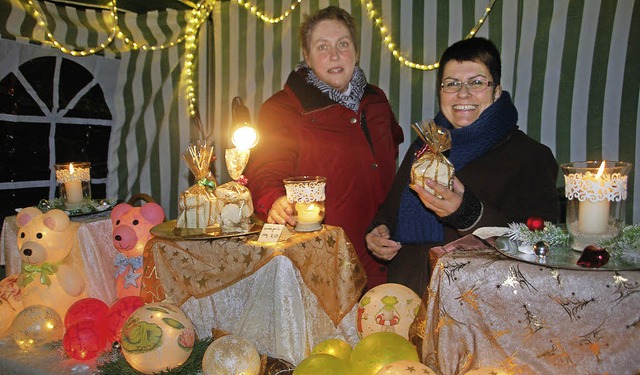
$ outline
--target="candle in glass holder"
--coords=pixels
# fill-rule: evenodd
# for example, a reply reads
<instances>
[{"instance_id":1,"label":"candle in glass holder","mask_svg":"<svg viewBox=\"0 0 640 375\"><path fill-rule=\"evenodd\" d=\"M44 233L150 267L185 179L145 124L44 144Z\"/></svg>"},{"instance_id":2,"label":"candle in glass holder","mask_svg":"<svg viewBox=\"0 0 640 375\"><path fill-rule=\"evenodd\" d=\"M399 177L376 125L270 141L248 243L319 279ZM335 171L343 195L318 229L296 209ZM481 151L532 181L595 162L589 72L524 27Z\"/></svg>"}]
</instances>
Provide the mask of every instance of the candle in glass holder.
<instances>
[{"instance_id":1,"label":"candle in glass holder","mask_svg":"<svg viewBox=\"0 0 640 375\"><path fill-rule=\"evenodd\" d=\"M566 225L572 239L572 249L581 251L587 246L617 236L625 224L625 208L628 173L631 167L631 163L607 161L597 162L591 161L566 163L561 166L565 177L565 193L567 198Z\"/></svg>"},{"instance_id":2,"label":"candle in glass holder","mask_svg":"<svg viewBox=\"0 0 640 375\"><path fill-rule=\"evenodd\" d=\"M319 204L315 202L308 203L295 203L295 209L297 213L297 218L300 223L314 223L322 221L321 214L321 208Z\"/></svg>"},{"instance_id":3,"label":"candle in glass holder","mask_svg":"<svg viewBox=\"0 0 640 375\"><path fill-rule=\"evenodd\" d=\"M82 202L83 198L82 187L81 180L77 179L75 173L77 172L74 168L73 163L70 163L69 168L69 173L70 177L68 182L64 182L64 184L66 195L66 201L71 204L77 204Z\"/></svg>"},{"instance_id":4,"label":"candle in glass holder","mask_svg":"<svg viewBox=\"0 0 640 375\"><path fill-rule=\"evenodd\" d=\"M298 176L284 179L285 188L288 201L293 204L296 212L297 222L295 230L301 232L310 232L322 229L322 221L324 218L325 211L324 207L326 178L321 176Z\"/></svg>"},{"instance_id":5,"label":"candle in glass holder","mask_svg":"<svg viewBox=\"0 0 640 375\"><path fill-rule=\"evenodd\" d=\"M76 208L82 205L85 199L91 199L90 186L90 162L82 163L56 164L55 167L56 178L60 188L60 197L66 208Z\"/></svg>"}]
</instances>

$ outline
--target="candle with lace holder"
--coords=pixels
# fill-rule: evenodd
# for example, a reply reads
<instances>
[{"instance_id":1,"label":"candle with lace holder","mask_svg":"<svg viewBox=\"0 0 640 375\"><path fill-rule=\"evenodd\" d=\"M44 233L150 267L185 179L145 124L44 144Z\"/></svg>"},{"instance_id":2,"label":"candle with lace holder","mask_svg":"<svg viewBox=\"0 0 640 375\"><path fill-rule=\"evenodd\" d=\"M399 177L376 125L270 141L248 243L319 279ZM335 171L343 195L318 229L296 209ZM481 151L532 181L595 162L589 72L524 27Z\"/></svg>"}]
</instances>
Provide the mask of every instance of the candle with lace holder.
<instances>
[{"instance_id":1,"label":"candle with lace holder","mask_svg":"<svg viewBox=\"0 0 640 375\"><path fill-rule=\"evenodd\" d=\"M299 176L287 178L283 180L285 187L287 198L290 203L294 204L295 214L297 218L297 223L294 230L301 232L311 232L321 229L325 213L325 193L326 177L320 176Z\"/></svg>"},{"instance_id":2,"label":"candle with lace holder","mask_svg":"<svg viewBox=\"0 0 640 375\"><path fill-rule=\"evenodd\" d=\"M627 195L627 182L631 164L626 162L612 161L587 161L566 163L561 165L564 174L566 199L567 197L566 225L572 239L572 250L583 251L585 247L617 236L625 225L625 206Z\"/></svg>"},{"instance_id":3,"label":"candle with lace holder","mask_svg":"<svg viewBox=\"0 0 640 375\"><path fill-rule=\"evenodd\" d=\"M76 209L82 206L83 204L91 201L90 166L90 162L73 162L67 164L65 163L55 164L55 169L56 179L59 186L59 196L66 209Z\"/></svg>"}]
</instances>

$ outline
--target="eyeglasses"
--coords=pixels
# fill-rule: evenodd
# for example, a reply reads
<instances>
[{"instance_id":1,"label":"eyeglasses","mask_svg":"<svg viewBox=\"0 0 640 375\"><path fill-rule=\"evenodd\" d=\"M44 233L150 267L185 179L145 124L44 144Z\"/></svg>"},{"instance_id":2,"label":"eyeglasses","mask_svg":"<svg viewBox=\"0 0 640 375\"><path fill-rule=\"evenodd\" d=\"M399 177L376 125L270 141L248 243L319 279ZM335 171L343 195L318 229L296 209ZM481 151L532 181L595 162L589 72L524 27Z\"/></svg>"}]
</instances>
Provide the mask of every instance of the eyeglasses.
<instances>
[{"instance_id":1,"label":"eyeglasses","mask_svg":"<svg viewBox=\"0 0 640 375\"><path fill-rule=\"evenodd\" d=\"M441 84L441 88L443 92L450 93L455 93L461 90L463 84L471 92L481 92L485 90L490 86L495 86L494 82L489 81L485 79L480 78L476 78L465 82L461 82L456 80L450 79L444 80Z\"/></svg>"}]
</instances>

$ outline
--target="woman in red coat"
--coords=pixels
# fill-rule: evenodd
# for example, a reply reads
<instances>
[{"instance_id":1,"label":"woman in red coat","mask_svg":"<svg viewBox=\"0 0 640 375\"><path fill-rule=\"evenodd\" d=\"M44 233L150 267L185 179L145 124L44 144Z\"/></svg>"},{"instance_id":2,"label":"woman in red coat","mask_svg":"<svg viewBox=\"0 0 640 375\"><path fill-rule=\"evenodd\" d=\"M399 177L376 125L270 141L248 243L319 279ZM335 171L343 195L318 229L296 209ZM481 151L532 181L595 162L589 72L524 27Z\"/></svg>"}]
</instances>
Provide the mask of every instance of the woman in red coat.
<instances>
[{"instance_id":1,"label":"woman in red coat","mask_svg":"<svg viewBox=\"0 0 640 375\"><path fill-rule=\"evenodd\" d=\"M300 31L304 60L289 76L283 89L268 99L259 110L258 123L261 141L253 151L246 173L257 213L269 223L296 224L292 205L286 200L283 178L306 175L326 176L326 204L325 224L342 227L353 244L365 269L368 279L367 288L386 282L386 265L366 250L364 237L368 226L388 192L395 175L398 146L403 140L403 135L384 93L378 87L368 84L363 72L357 65L358 57L357 33L353 16L338 7L330 6L308 16L300 27Z\"/></svg>"}]
</instances>

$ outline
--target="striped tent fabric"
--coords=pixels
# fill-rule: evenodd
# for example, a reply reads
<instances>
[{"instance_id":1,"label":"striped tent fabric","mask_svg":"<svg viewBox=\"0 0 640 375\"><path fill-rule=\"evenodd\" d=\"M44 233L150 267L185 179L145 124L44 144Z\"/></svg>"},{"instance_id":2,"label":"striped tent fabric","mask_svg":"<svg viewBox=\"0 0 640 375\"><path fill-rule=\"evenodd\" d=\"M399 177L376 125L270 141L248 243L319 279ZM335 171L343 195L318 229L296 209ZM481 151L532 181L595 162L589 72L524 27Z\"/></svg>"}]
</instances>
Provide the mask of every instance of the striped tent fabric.
<instances>
[{"instance_id":1,"label":"striped tent fabric","mask_svg":"<svg viewBox=\"0 0 640 375\"><path fill-rule=\"evenodd\" d=\"M503 63L502 86L512 95L519 112L519 127L531 137L550 147L559 163L586 160L619 160L632 162L634 166L628 186L626 222L640 223L640 143L637 138L640 128L639 98L640 64L640 4L633 0L517 0L501 1L497 0L477 35L491 39L501 52ZM262 102L282 86L288 74L302 58L297 31L306 14L329 5L337 5L351 12L361 26L360 47L360 64L370 82L379 86L386 92L407 139L401 147L401 155L415 136L409 127L412 122L433 117L438 107L435 88L436 72L411 69L398 62L385 45L363 2L356 0L302 1L284 21L275 24L265 23L249 10L233 1L218 3L213 18L214 45L213 59L211 116L219 130L228 126L231 97L242 96L255 117ZM467 36L490 2L485 0L372 1L373 7L404 57L416 63L433 64L448 45ZM256 1L257 9L272 17L280 16L297 1ZM565 185L560 172L558 186Z\"/></svg>"},{"instance_id":2,"label":"striped tent fabric","mask_svg":"<svg viewBox=\"0 0 640 375\"><path fill-rule=\"evenodd\" d=\"M635 0L497 0L477 35L490 38L501 50L503 61L503 87L512 94L520 115L519 126L523 131L551 148L559 162L607 159L633 162L634 166L629 183L627 202L627 222L640 222L640 182L640 167L636 161L640 151L638 136L640 128L640 64L640 7ZM297 30L305 15L328 5L338 5L350 11L361 25L360 64L370 82L379 86L386 92L407 139L400 149L403 154L413 136L410 129L411 122L433 117L437 108L435 81L436 72L411 69L398 62L383 42L378 29L370 17L365 3L358 0L284 0L253 1L257 10L275 17L296 6L284 20L273 24L264 22L247 8L236 1L215 2L210 20L199 33L197 99L205 134L216 140L216 172L220 183L228 178L223 161L228 141L232 97L241 96L255 118L263 101L281 88L289 72L302 58ZM124 199L139 191L150 194L163 206L169 218L177 217L177 197L189 184L189 172L180 157L188 143L201 135L188 115L184 99L182 70L185 52L184 44L157 51L130 50L130 46L117 39L102 55L120 60L120 66L114 98L114 121L111 139L107 194ZM376 0L371 3L402 55L415 63L433 64L448 45L465 37L485 11L490 0ZM46 12L47 21L57 38L69 45L88 46L101 42L108 34L111 22L107 11L83 10L38 1ZM180 37L190 13L168 10L143 14L120 13L119 24L121 31L141 44L156 45ZM5 39L44 45L45 33L24 9L22 0L0 0L0 35ZM561 175L557 186L564 186Z\"/></svg>"},{"instance_id":3,"label":"striped tent fabric","mask_svg":"<svg viewBox=\"0 0 640 375\"><path fill-rule=\"evenodd\" d=\"M118 77L110 76L106 70L103 77L95 77L99 81L117 81L115 90L109 92L112 97L106 98L114 119L105 125L112 126L108 165L107 188L107 196L125 199L140 192L149 194L163 206L168 217L176 217L179 193L188 187L189 170L179 156L192 140L191 134L197 134L187 113L183 86L181 82L185 50L183 42L174 47L151 51L132 48L132 44L117 38L102 53L88 57L75 57L61 52L51 46L51 42L45 38L45 30L37 24L22 0L0 0L0 35L4 39L43 45L51 55L59 56L76 61L99 58L119 61ZM60 6L49 2L39 2L49 28L60 43L68 47L80 50L94 47L107 40L113 21L109 11ZM158 46L176 40L183 36L189 12L170 10L145 14L119 13L118 22L119 30L138 45ZM34 181L23 183L19 187L41 186L43 182ZM49 183L52 197L56 187L54 175Z\"/></svg>"}]
</instances>

